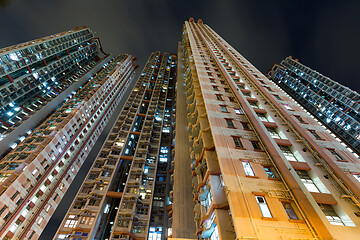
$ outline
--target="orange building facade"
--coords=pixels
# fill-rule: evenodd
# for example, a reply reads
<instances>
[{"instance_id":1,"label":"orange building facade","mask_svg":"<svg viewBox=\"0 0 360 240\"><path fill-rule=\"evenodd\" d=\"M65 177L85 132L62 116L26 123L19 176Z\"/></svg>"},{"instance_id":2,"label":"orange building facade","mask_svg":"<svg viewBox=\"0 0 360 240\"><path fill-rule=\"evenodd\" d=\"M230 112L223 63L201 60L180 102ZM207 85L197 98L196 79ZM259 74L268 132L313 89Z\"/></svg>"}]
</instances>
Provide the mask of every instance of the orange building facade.
<instances>
[{"instance_id":1,"label":"orange building facade","mask_svg":"<svg viewBox=\"0 0 360 240\"><path fill-rule=\"evenodd\" d=\"M175 145L174 197L171 239L309 239L356 239L360 232L359 206L360 184L354 176L354 172L359 172L359 158L352 153L335 136L283 91L267 78L214 31L200 20L196 23L191 19L185 22L180 52L183 56L183 74L178 74L178 83L183 80L186 85L189 153L192 182L192 203L176 190L182 181L175 176L184 174L177 171L176 166L182 164L176 158L177 153ZM184 201L194 205L195 234L192 236L192 229L177 231L181 224L181 218L191 219L191 214L184 215L186 209L176 206L176 193L183 197Z\"/></svg>"}]
</instances>

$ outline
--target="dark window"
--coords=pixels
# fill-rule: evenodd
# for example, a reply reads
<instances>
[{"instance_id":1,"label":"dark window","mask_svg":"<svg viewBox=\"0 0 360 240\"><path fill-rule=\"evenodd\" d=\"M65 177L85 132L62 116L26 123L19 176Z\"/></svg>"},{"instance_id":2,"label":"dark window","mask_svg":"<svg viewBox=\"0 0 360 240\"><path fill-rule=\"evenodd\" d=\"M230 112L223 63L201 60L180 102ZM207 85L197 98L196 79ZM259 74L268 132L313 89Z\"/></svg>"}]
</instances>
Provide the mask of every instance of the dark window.
<instances>
[{"instance_id":1,"label":"dark window","mask_svg":"<svg viewBox=\"0 0 360 240\"><path fill-rule=\"evenodd\" d=\"M251 129L248 123L243 123L242 121L241 125L242 124L244 130L250 130Z\"/></svg>"},{"instance_id":2,"label":"dark window","mask_svg":"<svg viewBox=\"0 0 360 240\"><path fill-rule=\"evenodd\" d=\"M299 116L295 115L295 118L301 123L305 123L305 121Z\"/></svg>"},{"instance_id":3,"label":"dark window","mask_svg":"<svg viewBox=\"0 0 360 240\"><path fill-rule=\"evenodd\" d=\"M299 219L296 214L291 204L292 203L286 202L282 202L282 204L289 218L290 219L294 220L298 220Z\"/></svg>"},{"instance_id":4,"label":"dark window","mask_svg":"<svg viewBox=\"0 0 360 240\"><path fill-rule=\"evenodd\" d=\"M252 145L255 150L262 150L260 143L257 141L251 141Z\"/></svg>"},{"instance_id":5,"label":"dark window","mask_svg":"<svg viewBox=\"0 0 360 240\"><path fill-rule=\"evenodd\" d=\"M309 130L312 135L317 139L321 139L321 137L317 134L315 130Z\"/></svg>"},{"instance_id":6,"label":"dark window","mask_svg":"<svg viewBox=\"0 0 360 240\"><path fill-rule=\"evenodd\" d=\"M217 101L218 100L224 101L223 100L223 99L221 95L222 94L216 94Z\"/></svg>"},{"instance_id":7,"label":"dark window","mask_svg":"<svg viewBox=\"0 0 360 240\"><path fill-rule=\"evenodd\" d=\"M238 137L234 137L233 135L232 139L233 138L234 143L237 148L243 148L243 146L241 142L241 139Z\"/></svg>"},{"instance_id":8,"label":"dark window","mask_svg":"<svg viewBox=\"0 0 360 240\"><path fill-rule=\"evenodd\" d=\"M280 95L274 95L276 99L281 100L283 100L278 96Z\"/></svg>"},{"instance_id":9,"label":"dark window","mask_svg":"<svg viewBox=\"0 0 360 240\"><path fill-rule=\"evenodd\" d=\"M232 120L230 119L225 119L228 127L232 128L236 128L235 127Z\"/></svg>"},{"instance_id":10,"label":"dark window","mask_svg":"<svg viewBox=\"0 0 360 240\"><path fill-rule=\"evenodd\" d=\"M214 88L212 89L217 91L219 90L218 87L218 86L213 85L212 87Z\"/></svg>"}]
</instances>

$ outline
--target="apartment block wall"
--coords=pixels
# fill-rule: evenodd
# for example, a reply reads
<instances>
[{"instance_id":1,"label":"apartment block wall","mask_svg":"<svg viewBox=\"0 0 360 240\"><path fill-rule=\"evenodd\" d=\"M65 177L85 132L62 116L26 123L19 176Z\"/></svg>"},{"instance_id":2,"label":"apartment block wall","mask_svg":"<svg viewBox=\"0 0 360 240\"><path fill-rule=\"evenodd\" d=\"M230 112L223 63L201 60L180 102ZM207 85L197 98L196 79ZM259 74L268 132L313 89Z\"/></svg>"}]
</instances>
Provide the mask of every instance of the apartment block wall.
<instances>
[{"instance_id":1,"label":"apartment block wall","mask_svg":"<svg viewBox=\"0 0 360 240\"><path fill-rule=\"evenodd\" d=\"M27 139L4 158L1 163L2 168L1 172L2 180L1 207L2 225L1 234L4 239L29 239L38 237L68 188L89 152L122 96L134 74L133 60L131 56L123 55L110 62L108 66L95 77L91 79L59 109L33 132Z\"/></svg>"},{"instance_id":2,"label":"apartment block wall","mask_svg":"<svg viewBox=\"0 0 360 240\"><path fill-rule=\"evenodd\" d=\"M167 225L166 210L168 203L168 193L170 189L170 179L167 172L171 163L172 127L174 84L176 77L176 55L163 54L156 52L151 55L131 94L110 133L61 225L54 239L72 239L80 236L85 239L140 239L165 238Z\"/></svg>"},{"instance_id":3,"label":"apartment block wall","mask_svg":"<svg viewBox=\"0 0 360 240\"><path fill-rule=\"evenodd\" d=\"M358 183L351 173L341 168L343 161L338 161L330 150L339 151L350 165L357 166L359 160L345 148L320 124L299 105L279 89L209 27L200 21L196 23L192 20L185 23L183 31L183 41L187 87L191 152L193 172L194 209L198 236L205 238L219 237L220 239L241 238L268 239L311 239L315 237L322 239L350 238L357 236L359 219L354 213L358 213ZM308 120L307 124L299 123L299 115ZM318 189L309 188L309 182Z\"/></svg>"},{"instance_id":4,"label":"apartment block wall","mask_svg":"<svg viewBox=\"0 0 360 240\"><path fill-rule=\"evenodd\" d=\"M95 38L91 30L86 27L82 29L78 29L56 34L39 39L6 48L0 49L0 137L0 157L9 151L10 147L14 148L21 141L35 128L43 121L58 107L59 107L71 92L75 90L87 80L85 76L90 72L94 75L97 68L101 61L107 58L108 55L101 53L99 43Z\"/></svg>"}]
</instances>

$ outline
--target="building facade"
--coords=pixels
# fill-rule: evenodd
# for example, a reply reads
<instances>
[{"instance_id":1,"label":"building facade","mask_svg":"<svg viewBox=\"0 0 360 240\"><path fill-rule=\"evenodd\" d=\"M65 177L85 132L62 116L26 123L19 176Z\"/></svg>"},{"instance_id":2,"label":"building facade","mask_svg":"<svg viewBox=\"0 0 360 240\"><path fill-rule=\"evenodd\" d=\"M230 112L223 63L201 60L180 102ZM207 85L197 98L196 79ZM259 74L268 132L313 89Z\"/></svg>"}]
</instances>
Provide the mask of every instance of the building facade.
<instances>
[{"instance_id":1,"label":"building facade","mask_svg":"<svg viewBox=\"0 0 360 240\"><path fill-rule=\"evenodd\" d=\"M177 154L188 154L184 152L177 152L178 145L175 145L175 161L172 215L172 239L345 239L354 239L360 232L359 210L360 184L357 179L360 172L358 157L349 151L325 126L320 123L298 103L267 78L214 31L200 20L196 23L191 19L184 24L182 42L180 46L183 62L181 71L178 75L178 87L183 80L186 88L187 128L182 128L188 135L190 166L192 170L190 183L188 183L186 169L179 166L182 160L177 158ZM181 189L192 184L192 194L190 198ZM195 220L195 231L187 222ZM187 209L194 204L193 217ZM179 135L176 130L176 144ZM176 128L181 123L176 122Z\"/></svg>"},{"instance_id":2,"label":"building facade","mask_svg":"<svg viewBox=\"0 0 360 240\"><path fill-rule=\"evenodd\" d=\"M66 239L166 239L167 234L168 218L167 208L171 203L168 197L171 190L169 171L172 163L174 102L177 61L176 55L172 55L165 53L155 52L149 58L132 92L86 177L54 238L58 240Z\"/></svg>"},{"instance_id":3,"label":"building facade","mask_svg":"<svg viewBox=\"0 0 360 240\"><path fill-rule=\"evenodd\" d=\"M83 58L89 57L90 53L85 52L84 56L76 49L74 59L71 54L72 50L67 51L63 47L65 53L54 60L59 69L48 76L39 75L38 80L35 76L35 70L29 71L30 75L39 81L44 87L49 85L54 87L43 91L55 91L54 95L60 94L70 88L70 84L80 83L77 88L72 89L71 94L58 105L56 110L43 121L39 121L40 125L32 131L6 155L0 160L0 239L37 239L46 225L83 163L122 97L135 73L134 58L128 55L121 55L112 59L106 57L107 61L103 62L95 55L83 62ZM53 38L60 40L69 37L76 41L77 37L86 33L92 33L87 29L74 31L76 38L71 31ZM39 40L32 44L41 43L45 46L58 42L49 37L47 41ZM77 49L98 47L90 42L82 47L73 47ZM42 61L44 68L52 66L49 60ZM39 70L39 73L49 74L49 70ZM51 85L47 82L47 76L55 83ZM26 101L31 102L32 97L29 93ZM19 52L23 54L22 50L17 50L16 54L20 59ZM20 102L12 102L14 106L19 106ZM47 101L53 99L49 93ZM62 69L60 76L55 75ZM80 75L86 78L83 82ZM96 68L98 72L92 73ZM19 76L19 82L23 78ZM89 76L87 72L94 75ZM65 61L63 58L70 58Z\"/></svg>"},{"instance_id":4,"label":"building facade","mask_svg":"<svg viewBox=\"0 0 360 240\"><path fill-rule=\"evenodd\" d=\"M89 28L84 27L81 29L76 29L52 35L6 48L0 49L0 157L7 153L9 149L13 148L27 136L36 127L43 121L72 94L92 76L96 74L101 68L110 58L108 54L103 53L100 43Z\"/></svg>"},{"instance_id":5,"label":"building facade","mask_svg":"<svg viewBox=\"0 0 360 240\"><path fill-rule=\"evenodd\" d=\"M326 126L343 141L355 152L360 156L360 94L334 81L307 67L291 57L287 57L278 65L274 65L268 74L269 78L273 81Z\"/></svg>"}]
</instances>

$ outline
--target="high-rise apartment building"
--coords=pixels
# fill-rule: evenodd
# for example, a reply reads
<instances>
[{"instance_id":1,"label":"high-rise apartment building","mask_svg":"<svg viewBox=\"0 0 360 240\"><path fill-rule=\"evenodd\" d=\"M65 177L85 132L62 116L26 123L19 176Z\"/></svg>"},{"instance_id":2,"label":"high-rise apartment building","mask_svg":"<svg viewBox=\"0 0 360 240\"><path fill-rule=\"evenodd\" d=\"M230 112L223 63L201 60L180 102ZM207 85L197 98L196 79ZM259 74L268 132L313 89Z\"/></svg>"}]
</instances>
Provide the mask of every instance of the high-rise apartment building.
<instances>
[{"instance_id":1,"label":"high-rise apartment building","mask_svg":"<svg viewBox=\"0 0 360 240\"><path fill-rule=\"evenodd\" d=\"M149 58L132 92L86 177L54 238L58 240L65 239L167 239L168 215L166 210L172 204L168 197L171 190L171 180L169 174L172 158L175 86L177 65L177 56L165 53L155 52Z\"/></svg>"},{"instance_id":2,"label":"high-rise apartment building","mask_svg":"<svg viewBox=\"0 0 360 240\"><path fill-rule=\"evenodd\" d=\"M360 171L359 158L342 142L309 112L273 82L269 80L204 22L191 19L184 24L177 55L157 52L150 56L134 88L91 167L55 235L55 240L94 239L150 239L208 239L212 240L245 239L272 239L305 240L356 239L360 232ZM111 102L105 99L96 104L90 94L79 91L79 96L75 95L43 124L6 156L5 169L15 165L14 172L0 172L4 177L2 195L0 195L1 237L8 239L36 239L50 217L82 160L92 146L90 131L94 132L104 118L100 114L111 114L103 104ZM122 71L130 76L133 68L130 56L119 56L93 79L104 79L101 84L90 81L82 90L93 91L95 97L102 86L117 79L123 83L112 85L121 92L126 80L115 77ZM78 99L92 100L82 109ZM102 89L101 96L115 97ZM84 116L87 122L82 124Z\"/></svg>"},{"instance_id":3,"label":"high-rise apartment building","mask_svg":"<svg viewBox=\"0 0 360 240\"><path fill-rule=\"evenodd\" d=\"M191 19L184 24L183 35L178 58L179 69L177 87L177 110L179 106L180 86L185 83L186 95L187 123L180 128L181 122L176 122L176 134L173 201L171 218L173 239L283 239L354 239L360 232L360 206L359 159L337 140L331 132L274 83L269 80L213 30L200 20L196 23ZM182 139L186 142L186 137L191 148L179 152L179 131L185 135ZM191 167L193 173L187 174L186 166ZM192 185L192 194L189 198L187 191ZM195 233L190 223L195 219ZM194 204L193 217L189 209Z\"/></svg>"},{"instance_id":4,"label":"high-rise apartment building","mask_svg":"<svg viewBox=\"0 0 360 240\"><path fill-rule=\"evenodd\" d=\"M4 155L11 147L13 148L21 141L36 127L57 108L61 105L68 96L72 94L102 67L110 59L109 54L105 54L102 50L99 40L93 34L89 28L84 27L81 29L76 29L56 34L20 44L1 49L0 50L0 156Z\"/></svg>"},{"instance_id":5,"label":"high-rise apartment building","mask_svg":"<svg viewBox=\"0 0 360 240\"><path fill-rule=\"evenodd\" d=\"M135 73L134 58L128 55L121 55L112 59L105 56L105 62L100 59L98 51L99 46L89 29L81 29L58 34L11 48L11 52L0 56L1 60L7 63L2 70L8 70L6 77L9 81L2 81L2 94L8 94L1 99L3 106L1 118L3 122L13 124L11 128L3 128L10 135L17 130L15 126L38 126L18 143L14 145L12 150L1 159L0 164L0 239L37 239L60 202L122 97ZM38 114L43 113L43 108L51 115L47 117ZM35 116L36 123L26 123ZM25 112L31 117L22 117ZM6 134L2 141L8 140ZM14 74L9 71L17 69ZM16 92L10 93L11 88ZM2 118L5 114L9 118ZM64 98L63 93L68 94Z\"/></svg>"},{"instance_id":6,"label":"high-rise apartment building","mask_svg":"<svg viewBox=\"0 0 360 240\"><path fill-rule=\"evenodd\" d=\"M354 151L360 155L360 94L330 79L302 64L295 59L288 57L278 65L276 63L269 72L269 78L285 91L308 111L332 131Z\"/></svg>"}]
</instances>

